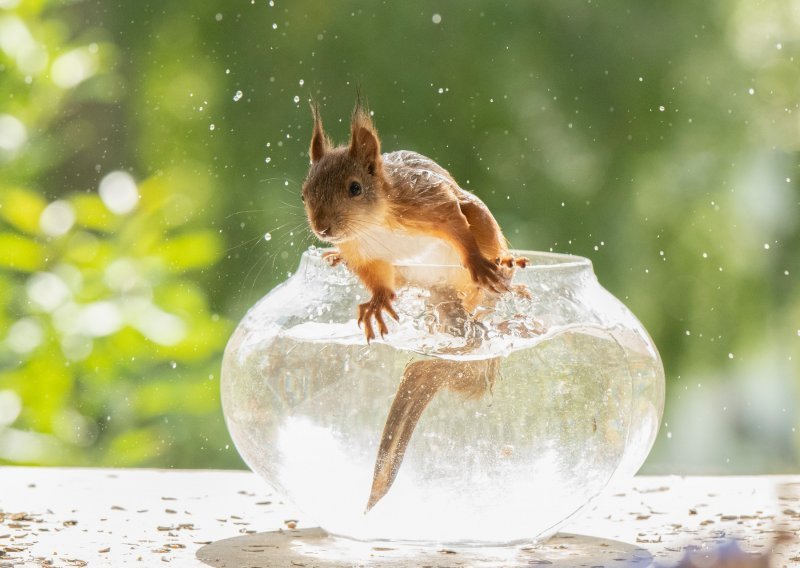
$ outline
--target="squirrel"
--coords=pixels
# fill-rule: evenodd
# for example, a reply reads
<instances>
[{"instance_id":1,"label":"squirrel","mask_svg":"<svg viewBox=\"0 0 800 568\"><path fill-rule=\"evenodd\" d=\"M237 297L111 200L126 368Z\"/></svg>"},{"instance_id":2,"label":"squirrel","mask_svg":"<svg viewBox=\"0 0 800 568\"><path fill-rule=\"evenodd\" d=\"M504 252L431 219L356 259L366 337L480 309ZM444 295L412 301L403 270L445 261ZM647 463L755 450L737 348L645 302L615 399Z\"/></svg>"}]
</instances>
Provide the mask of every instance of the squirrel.
<instances>
[{"instance_id":1,"label":"squirrel","mask_svg":"<svg viewBox=\"0 0 800 568\"><path fill-rule=\"evenodd\" d=\"M491 298L513 289L524 295L525 291L510 284L515 267L526 267L527 259L513 256L497 222L485 204L476 196L462 189L447 170L423 155L404 150L381 154L380 140L368 112L357 102L351 118L350 144L335 147L324 131L318 106L312 102L313 130L309 153L311 164L302 189L302 196L310 227L318 238L337 247L323 254L332 266L342 262L356 275L371 294L371 298L358 306L358 325L363 324L367 343L375 339L374 320L382 339L388 332L383 312L399 321L392 304L398 283L394 263L460 264L467 269L447 285L457 291L464 309L472 313L487 293ZM377 457L367 512L387 493L396 476L417 422L428 404L439 390L446 388L475 399L490 391L499 370L499 361L495 358L481 361L427 360L411 362L406 367L385 424Z\"/></svg>"},{"instance_id":2,"label":"squirrel","mask_svg":"<svg viewBox=\"0 0 800 568\"><path fill-rule=\"evenodd\" d=\"M358 102L351 119L350 145L334 147L324 131L318 107L312 104L314 124L310 150L311 165L301 192L310 226L318 238L335 246L336 250L324 254L331 264L343 262L361 281L371 294L370 300L358 306L358 325L363 323L367 342L375 339L373 318L382 337L389 333L382 312L398 320L392 302L395 298L395 278L394 263L412 261L443 264L461 264L467 269L474 285L467 303L476 305L480 296L474 288L494 294L510 291L510 273L501 268L525 267L527 260L510 256L507 243L498 224L487 207L478 197L460 188L451 175L434 161L414 152L401 150L381 155L379 138L369 115Z\"/></svg>"}]
</instances>

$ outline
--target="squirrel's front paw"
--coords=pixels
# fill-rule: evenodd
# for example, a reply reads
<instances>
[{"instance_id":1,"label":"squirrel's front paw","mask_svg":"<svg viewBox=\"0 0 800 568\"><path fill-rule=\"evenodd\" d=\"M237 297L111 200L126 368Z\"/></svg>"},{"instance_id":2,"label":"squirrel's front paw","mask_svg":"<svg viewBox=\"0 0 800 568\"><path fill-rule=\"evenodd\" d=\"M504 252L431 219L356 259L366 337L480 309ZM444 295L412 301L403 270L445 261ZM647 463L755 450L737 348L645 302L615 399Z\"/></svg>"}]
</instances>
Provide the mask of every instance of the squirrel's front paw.
<instances>
[{"instance_id":1,"label":"squirrel's front paw","mask_svg":"<svg viewBox=\"0 0 800 568\"><path fill-rule=\"evenodd\" d=\"M501 271L498 265L482 256L476 256L470 258L466 266L469 271L473 281L481 287L499 294L510 290L507 279Z\"/></svg>"},{"instance_id":2,"label":"squirrel's front paw","mask_svg":"<svg viewBox=\"0 0 800 568\"><path fill-rule=\"evenodd\" d=\"M360 304L358 310L358 322L359 328L364 322L364 329L366 338L368 343L375 337L372 321L373 317L378 325L381 337L388 333L388 329L381 313L385 310L394 320L399 321L398 317L390 302L395 298L394 292L390 290L381 290L373 293L372 298L367 302Z\"/></svg>"},{"instance_id":3,"label":"squirrel's front paw","mask_svg":"<svg viewBox=\"0 0 800 568\"><path fill-rule=\"evenodd\" d=\"M338 250L332 250L322 253L322 259L328 262L330 266L334 267L343 261Z\"/></svg>"}]
</instances>

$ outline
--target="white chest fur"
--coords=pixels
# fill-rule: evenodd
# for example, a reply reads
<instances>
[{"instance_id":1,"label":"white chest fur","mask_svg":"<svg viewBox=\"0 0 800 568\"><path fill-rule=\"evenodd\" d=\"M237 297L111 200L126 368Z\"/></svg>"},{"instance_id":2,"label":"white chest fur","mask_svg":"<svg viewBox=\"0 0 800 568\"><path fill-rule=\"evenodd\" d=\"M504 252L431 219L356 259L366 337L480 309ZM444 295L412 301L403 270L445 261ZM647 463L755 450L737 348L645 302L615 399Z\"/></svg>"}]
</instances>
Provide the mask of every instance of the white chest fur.
<instances>
[{"instance_id":1,"label":"white chest fur","mask_svg":"<svg viewBox=\"0 0 800 568\"><path fill-rule=\"evenodd\" d=\"M435 264L444 265L460 265L460 259L455 250L446 242L438 238L412 234L403 230L395 230L379 228L375 228L359 234L361 252L365 257L379 259L394 263Z\"/></svg>"}]
</instances>

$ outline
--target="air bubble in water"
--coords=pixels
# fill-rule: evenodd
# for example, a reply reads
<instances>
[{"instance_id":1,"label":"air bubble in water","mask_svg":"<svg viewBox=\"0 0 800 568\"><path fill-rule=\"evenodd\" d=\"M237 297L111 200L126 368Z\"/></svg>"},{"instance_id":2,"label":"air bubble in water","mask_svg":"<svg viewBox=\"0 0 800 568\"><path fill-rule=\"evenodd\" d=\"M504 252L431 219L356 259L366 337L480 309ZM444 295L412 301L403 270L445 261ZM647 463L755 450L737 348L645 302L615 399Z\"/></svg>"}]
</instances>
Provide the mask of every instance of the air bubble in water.
<instances>
[{"instance_id":1,"label":"air bubble in water","mask_svg":"<svg viewBox=\"0 0 800 568\"><path fill-rule=\"evenodd\" d=\"M215 126L213 123L209 125L209 129L210 131L214 131L215 130Z\"/></svg>"},{"instance_id":2,"label":"air bubble in water","mask_svg":"<svg viewBox=\"0 0 800 568\"><path fill-rule=\"evenodd\" d=\"M299 103L300 99L300 97L296 95L293 98L294 103Z\"/></svg>"},{"instance_id":3,"label":"air bubble in water","mask_svg":"<svg viewBox=\"0 0 800 568\"><path fill-rule=\"evenodd\" d=\"M442 17L440 14L436 13L432 15L432 21L434 24L438 24L441 23L442 19Z\"/></svg>"},{"instance_id":4,"label":"air bubble in water","mask_svg":"<svg viewBox=\"0 0 800 568\"><path fill-rule=\"evenodd\" d=\"M241 90L237 90L233 97L233 101L236 102L240 100L242 98L243 94Z\"/></svg>"},{"instance_id":5,"label":"air bubble in water","mask_svg":"<svg viewBox=\"0 0 800 568\"><path fill-rule=\"evenodd\" d=\"M299 80L299 85L302 86L304 85L304 80L302 79Z\"/></svg>"},{"instance_id":6,"label":"air bubble in water","mask_svg":"<svg viewBox=\"0 0 800 568\"><path fill-rule=\"evenodd\" d=\"M273 238L272 237L271 233L267 232L266 234L265 232L264 239L265 241L269 241Z\"/></svg>"}]
</instances>

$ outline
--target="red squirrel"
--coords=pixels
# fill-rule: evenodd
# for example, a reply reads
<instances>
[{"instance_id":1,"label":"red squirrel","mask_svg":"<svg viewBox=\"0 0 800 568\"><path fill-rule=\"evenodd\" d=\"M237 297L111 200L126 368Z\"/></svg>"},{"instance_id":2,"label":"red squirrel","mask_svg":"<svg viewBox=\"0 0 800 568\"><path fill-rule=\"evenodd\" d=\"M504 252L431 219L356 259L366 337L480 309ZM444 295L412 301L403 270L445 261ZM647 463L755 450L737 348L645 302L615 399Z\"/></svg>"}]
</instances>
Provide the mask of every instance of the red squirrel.
<instances>
[{"instance_id":1,"label":"red squirrel","mask_svg":"<svg viewBox=\"0 0 800 568\"><path fill-rule=\"evenodd\" d=\"M525 266L525 258L513 258L498 224L485 204L476 196L462 189L447 171L432 160L414 152L402 151L381 154L379 138L369 114L357 103L351 122L351 137L348 146L334 147L324 131L317 105L312 105L314 123L310 151L311 165L301 192L310 226L320 240L333 244L338 249L325 254L332 264L343 261L371 293L371 299L358 307L358 325L363 323L367 342L375 338L373 318L382 337L389 333L382 312L397 320L397 315L392 305L395 295L395 278L394 263L419 261L440 264L461 264L467 269L474 284L482 290L497 294L510 290L510 273L500 267Z\"/></svg>"},{"instance_id":2,"label":"red squirrel","mask_svg":"<svg viewBox=\"0 0 800 568\"><path fill-rule=\"evenodd\" d=\"M370 300L358 306L358 325L363 324L367 342L375 339L374 320L382 337L389 333L383 314L399 319L392 305L397 284L394 264L405 262L463 266L469 274L465 277L461 270L448 285L457 291L465 309L471 313L485 294L496 295L510 290L513 269L526 266L526 258L513 258L498 224L485 204L477 197L461 188L447 171L432 160L414 152L402 151L381 154L379 138L369 114L357 102L352 118L350 144L334 147L324 131L318 107L312 104L314 122L310 151L311 165L301 192L310 227L319 239L336 246L324 255L331 264L342 262L358 277L371 294ZM499 361L495 358L477 361L429 360L411 362L406 367L385 424L376 461L372 487L367 506L367 512L386 494L396 477L412 434L423 411L439 390L446 388L470 398L477 398L489 391L498 373Z\"/></svg>"}]
</instances>

